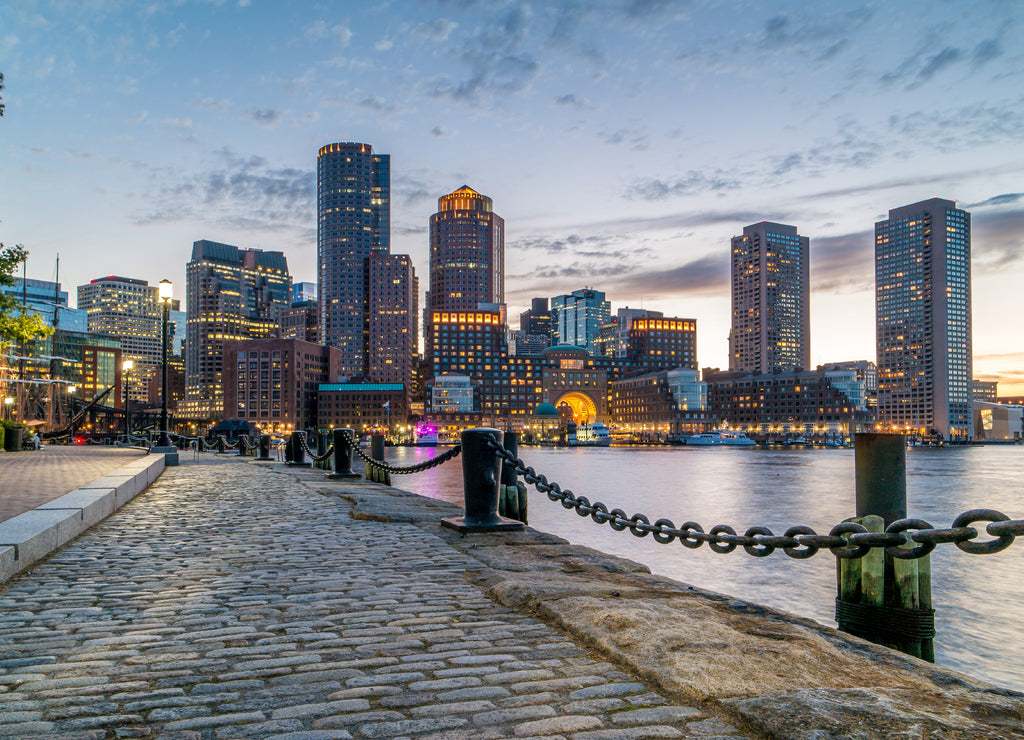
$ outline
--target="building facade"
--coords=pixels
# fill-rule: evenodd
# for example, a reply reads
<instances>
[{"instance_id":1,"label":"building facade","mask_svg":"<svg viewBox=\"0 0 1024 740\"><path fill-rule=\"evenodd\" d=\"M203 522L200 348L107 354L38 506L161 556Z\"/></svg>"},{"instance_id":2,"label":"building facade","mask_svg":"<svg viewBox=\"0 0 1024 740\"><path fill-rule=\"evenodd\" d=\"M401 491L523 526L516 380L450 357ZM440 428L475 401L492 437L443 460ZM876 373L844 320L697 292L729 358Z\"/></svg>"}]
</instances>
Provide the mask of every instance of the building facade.
<instances>
[{"instance_id":1,"label":"building facade","mask_svg":"<svg viewBox=\"0 0 1024 740\"><path fill-rule=\"evenodd\" d=\"M128 371L128 396L133 402L145 402L148 397L148 383L153 374L162 366L162 311L156 286L142 280L111 275L94 279L89 284L77 286L77 304L86 314L89 333L120 339L124 359L132 361L132 369Z\"/></svg>"},{"instance_id":2,"label":"building facade","mask_svg":"<svg viewBox=\"0 0 1024 740\"><path fill-rule=\"evenodd\" d=\"M318 308L316 300L304 300L306 301L293 302L290 307L281 310L280 319L280 339L299 339L305 341L319 343Z\"/></svg>"},{"instance_id":3,"label":"building facade","mask_svg":"<svg viewBox=\"0 0 1024 740\"><path fill-rule=\"evenodd\" d=\"M585 348L592 354L598 354L597 341L601 327L610 320L610 302L606 300L603 292L586 288L564 295L555 296L551 300L552 345L572 345Z\"/></svg>"},{"instance_id":4,"label":"building facade","mask_svg":"<svg viewBox=\"0 0 1024 740\"><path fill-rule=\"evenodd\" d=\"M318 388L335 378L341 357L337 349L299 340L261 339L225 343L224 351L224 405L221 418L225 420L238 419L245 420L260 428L265 433L286 433L296 430L317 428L318 424Z\"/></svg>"},{"instance_id":5,"label":"building facade","mask_svg":"<svg viewBox=\"0 0 1024 740\"><path fill-rule=\"evenodd\" d=\"M504 220L494 212L492 199L465 185L455 191L438 199L438 211L430 217L429 229L430 243L430 294L429 309L434 310L473 310L481 303L504 303Z\"/></svg>"},{"instance_id":6,"label":"building facade","mask_svg":"<svg viewBox=\"0 0 1024 740\"><path fill-rule=\"evenodd\" d=\"M974 437L974 416L972 406L971 269L971 214L958 208L953 201L935 198L890 210L888 219L875 224L876 342L878 377L878 420L884 429L943 439L968 439Z\"/></svg>"},{"instance_id":7,"label":"building facade","mask_svg":"<svg viewBox=\"0 0 1024 740\"><path fill-rule=\"evenodd\" d=\"M695 369L679 368L680 369L653 372L612 381L609 388L611 418L619 433L625 433L638 440L664 442L678 436L705 432L714 426L714 420L707 408L707 387Z\"/></svg>"},{"instance_id":8,"label":"building facade","mask_svg":"<svg viewBox=\"0 0 1024 740\"><path fill-rule=\"evenodd\" d=\"M371 145L359 143L335 143L320 147L317 160L318 206L318 261L317 294L319 310L320 342L341 350L343 375L361 378L367 374L369 361L368 354L369 311L367 261L372 254L389 254L390 248L390 155L375 154Z\"/></svg>"},{"instance_id":9,"label":"building facade","mask_svg":"<svg viewBox=\"0 0 1024 740\"><path fill-rule=\"evenodd\" d=\"M695 371L698 369L696 349L696 319L660 316L635 318L631 321L626 346L625 358L632 364L634 369L644 371L667 370L675 368L688 368Z\"/></svg>"},{"instance_id":10,"label":"building facade","mask_svg":"<svg viewBox=\"0 0 1024 740\"><path fill-rule=\"evenodd\" d=\"M374 254L368 260L369 296L368 341L369 345L367 379L374 383L402 383L408 389L412 387L415 364L418 354L418 283L410 257L406 255Z\"/></svg>"},{"instance_id":11,"label":"building facade","mask_svg":"<svg viewBox=\"0 0 1024 740\"><path fill-rule=\"evenodd\" d=\"M221 420L225 405L224 352L227 342L274 338L278 335L281 311L290 305L291 281L284 253L242 248L201 239L193 244L192 260L187 265L186 396L179 409L180 414L196 419Z\"/></svg>"},{"instance_id":12,"label":"building facade","mask_svg":"<svg viewBox=\"0 0 1024 740\"><path fill-rule=\"evenodd\" d=\"M318 410L318 424L320 429L351 428L359 434L404 426L410 413L405 405L407 394L406 387L400 383L372 383L351 382L322 384L319 388L317 396Z\"/></svg>"},{"instance_id":13,"label":"building facade","mask_svg":"<svg viewBox=\"0 0 1024 740\"><path fill-rule=\"evenodd\" d=\"M731 290L732 320L729 338L730 370L757 374L810 368L809 277L809 238L798 235L796 227L764 221L743 228L743 235L732 238L731 251Z\"/></svg>"}]
</instances>

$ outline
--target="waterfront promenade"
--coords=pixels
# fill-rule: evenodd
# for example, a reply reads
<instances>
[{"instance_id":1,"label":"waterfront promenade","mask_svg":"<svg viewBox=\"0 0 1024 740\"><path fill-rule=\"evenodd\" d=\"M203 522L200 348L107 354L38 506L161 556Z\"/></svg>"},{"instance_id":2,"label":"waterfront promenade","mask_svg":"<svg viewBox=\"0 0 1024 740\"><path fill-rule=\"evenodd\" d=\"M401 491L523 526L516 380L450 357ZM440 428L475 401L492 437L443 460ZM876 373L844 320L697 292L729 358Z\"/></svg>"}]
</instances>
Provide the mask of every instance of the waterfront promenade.
<instances>
[{"instance_id":1,"label":"waterfront promenade","mask_svg":"<svg viewBox=\"0 0 1024 740\"><path fill-rule=\"evenodd\" d=\"M212 454L184 454L148 490L33 569L0 586L0 737L83 739L142 737L189 739L264 738L327 740L346 738L718 738L965 737L1012 738L1024 734L1022 697L839 634L813 623L653 576L644 567L534 532L464 537L440 527L439 518L459 513L457 507L366 482L325 481L323 472Z\"/></svg>"}]
</instances>

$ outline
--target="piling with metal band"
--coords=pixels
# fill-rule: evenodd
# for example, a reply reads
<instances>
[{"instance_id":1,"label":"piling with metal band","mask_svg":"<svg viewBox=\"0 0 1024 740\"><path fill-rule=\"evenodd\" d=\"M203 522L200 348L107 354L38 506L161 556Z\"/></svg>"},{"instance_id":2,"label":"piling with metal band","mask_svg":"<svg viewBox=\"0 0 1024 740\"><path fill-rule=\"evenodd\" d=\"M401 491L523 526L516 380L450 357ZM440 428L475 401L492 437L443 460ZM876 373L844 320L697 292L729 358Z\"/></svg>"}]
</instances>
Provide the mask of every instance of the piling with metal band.
<instances>
[{"instance_id":1,"label":"piling with metal band","mask_svg":"<svg viewBox=\"0 0 1024 740\"><path fill-rule=\"evenodd\" d=\"M287 465L293 467L311 467L310 463L306 461L306 456L302 437L305 433L301 431L293 431L290 438L291 460Z\"/></svg>"},{"instance_id":2,"label":"piling with metal band","mask_svg":"<svg viewBox=\"0 0 1024 740\"><path fill-rule=\"evenodd\" d=\"M352 457L353 451L348 441L355 434L353 429L334 429L333 434L334 456L334 472L327 475L328 479L357 479L362 476L352 470Z\"/></svg>"},{"instance_id":3,"label":"piling with metal band","mask_svg":"<svg viewBox=\"0 0 1024 740\"><path fill-rule=\"evenodd\" d=\"M241 433L238 437L238 449L237 456L248 456L248 449L249 439L248 435L241 435Z\"/></svg>"},{"instance_id":4,"label":"piling with metal band","mask_svg":"<svg viewBox=\"0 0 1024 740\"><path fill-rule=\"evenodd\" d=\"M934 613L931 600L930 544L922 553L918 544L908 537L904 543L871 548L861 559L840 560L837 570L838 592L836 603L836 620L841 630L929 661L934 663ZM931 530L931 525L920 519L906 519L906 451L904 438L900 435L868 433L855 435L856 509L857 516L849 521L880 537L915 530Z\"/></svg>"},{"instance_id":5,"label":"piling with metal band","mask_svg":"<svg viewBox=\"0 0 1024 740\"><path fill-rule=\"evenodd\" d=\"M219 454L225 454L227 446L226 440L223 435L218 435L215 443L216 453Z\"/></svg>"},{"instance_id":6,"label":"piling with metal band","mask_svg":"<svg viewBox=\"0 0 1024 740\"><path fill-rule=\"evenodd\" d=\"M514 464L503 461L501 469L501 482L498 509L498 515L525 523L527 522L526 491L526 486L518 481ZM514 457L518 457L518 432L505 431L503 446Z\"/></svg>"},{"instance_id":7,"label":"piling with metal band","mask_svg":"<svg viewBox=\"0 0 1024 740\"><path fill-rule=\"evenodd\" d=\"M501 457L487 444L491 436L500 445L503 441L503 431L487 428L463 430L461 438L464 489L465 517L443 519L442 524L446 527L464 533L477 533L501 531L519 531L525 528L523 523L499 516L497 512L501 480Z\"/></svg>"},{"instance_id":8,"label":"piling with metal band","mask_svg":"<svg viewBox=\"0 0 1024 740\"><path fill-rule=\"evenodd\" d=\"M271 458L270 452L271 448L271 439L270 435L261 435L259 439L259 460L270 460Z\"/></svg>"},{"instance_id":9,"label":"piling with metal band","mask_svg":"<svg viewBox=\"0 0 1024 740\"><path fill-rule=\"evenodd\" d=\"M390 473L385 470L370 463L366 464L366 479L385 484L391 485ZM381 434L372 434L371 438L370 455L374 460L383 461L385 457L385 435Z\"/></svg>"}]
</instances>

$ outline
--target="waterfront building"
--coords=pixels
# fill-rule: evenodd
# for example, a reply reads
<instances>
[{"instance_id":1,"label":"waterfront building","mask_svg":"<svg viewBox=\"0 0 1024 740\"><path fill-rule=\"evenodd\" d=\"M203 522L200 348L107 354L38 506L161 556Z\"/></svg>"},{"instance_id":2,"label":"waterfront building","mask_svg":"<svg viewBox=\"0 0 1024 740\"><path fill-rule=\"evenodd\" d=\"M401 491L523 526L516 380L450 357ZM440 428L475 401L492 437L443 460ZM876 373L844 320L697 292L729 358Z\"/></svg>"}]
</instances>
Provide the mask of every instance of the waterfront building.
<instances>
[{"instance_id":1,"label":"waterfront building","mask_svg":"<svg viewBox=\"0 0 1024 740\"><path fill-rule=\"evenodd\" d=\"M975 401L982 401L992 403L998 403L998 381L986 381L975 378L972 382L972 396Z\"/></svg>"},{"instance_id":2,"label":"waterfront building","mask_svg":"<svg viewBox=\"0 0 1024 740\"><path fill-rule=\"evenodd\" d=\"M433 350L430 357L429 377L435 378L445 373L455 373L468 376L480 387L480 411L484 417L494 419L506 412L510 379L504 366L508 355L506 339L505 306L484 304L475 310L430 310L430 324L433 328Z\"/></svg>"},{"instance_id":3,"label":"waterfront building","mask_svg":"<svg viewBox=\"0 0 1024 740\"><path fill-rule=\"evenodd\" d=\"M315 343L319 343L318 310L318 303L314 300L305 300L292 303L290 307L282 309L280 315L280 329L279 336L283 339L296 339Z\"/></svg>"},{"instance_id":4,"label":"waterfront building","mask_svg":"<svg viewBox=\"0 0 1024 740\"><path fill-rule=\"evenodd\" d=\"M366 377L369 365L367 335L369 330L368 259L372 254L389 254L390 248L390 155L375 154L371 145L360 143L334 143L319 148L317 161L318 205L318 262L317 291L319 311L320 343L338 348L341 352L343 374L353 377Z\"/></svg>"},{"instance_id":5,"label":"waterfront building","mask_svg":"<svg viewBox=\"0 0 1024 740\"><path fill-rule=\"evenodd\" d=\"M744 227L743 234L732 239L731 250L731 292L732 320L729 338L730 370L757 374L810 368L809 279L809 238L797 234L797 227L764 221Z\"/></svg>"},{"instance_id":6,"label":"waterfront building","mask_svg":"<svg viewBox=\"0 0 1024 740\"><path fill-rule=\"evenodd\" d=\"M371 382L401 383L408 388L412 388L415 365L418 355L418 282L410 257L406 255L374 254L368 260L369 285L368 366L366 375Z\"/></svg>"},{"instance_id":7,"label":"waterfront building","mask_svg":"<svg viewBox=\"0 0 1024 740\"><path fill-rule=\"evenodd\" d=\"M609 420L609 372L606 364L595 360L586 349L572 345L556 345L542 352L544 361L541 370L542 392L540 400L553 404L564 420L582 424Z\"/></svg>"},{"instance_id":8,"label":"waterfront building","mask_svg":"<svg viewBox=\"0 0 1024 740\"><path fill-rule=\"evenodd\" d=\"M318 425L320 429L351 428L360 434L375 431L383 431L390 427L406 425L409 415L408 407L404 405L408 397L407 387L400 383L381 383L344 382L320 384L317 395L318 411Z\"/></svg>"},{"instance_id":9,"label":"waterfront building","mask_svg":"<svg viewBox=\"0 0 1024 740\"><path fill-rule=\"evenodd\" d=\"M168 385L167 404L169 412L176 413L178 405L185 397L185 366L183 356L171 355L168 358ZM162 370L151 374L147 388L147 401L150 408L158 411L162 404L163 396L163 385L162 376ZM135 406L131 404L128 408L134 420L137 410Z\"/></svg>"},{"instance_id":10,"label":"waterfront building","mask_svg":"<svg viewBox=\"0 0 1024 740\"><path fill-rule=\"evenodd\" d=\"M285 257L281 252L246 249L201 239L193 244L192 258L186 267L187 321L186 358L186 396L178 412L193 419L221 420L225 408L224 351L227 342L254 339L268 339L278 336L281 311L290 305L291 282Z\"/></svg>"},{"instance_id":11,"label":"waterfront building","mask_svg":"<svg viewBox=\"0 0 1024 740\"><path fill-rule=\"evenodd\" d=\"M11 285L0 285L0 292L12 295L15 299L40 316L46 325L68 331L84 333L88 331L88 321L86 313L80 309L70 308L68 304L68 293L62 290L59 282L14 277Z\"/></svg>"},{"instance_id":12,"label":"waterfront building","mask_svg":"<svg viewBox=\"0 0 1024 740\"><path fill-rule=\"evenodd\" d=\"M610 302L606 300L603 292L585 288L568 294L556 296L551 299L552 344L563 345L572 345L585 348L591 354L597 354L597 340L601 327L610 320Z\"/></svg>"},{"instance_id":13,"label":"waterfront building","mask_svg":"<svg viewBox=\"0 0 1024 740\"><path fill-rule=\"evenodd\" d=\"M549 346L552 327L551 315L548 298L541 297L531 299L531 308L520 313L520 331L527 335L547 337Z\"/></svg>"},{"instance_id":14,"label":"waterfront building","mask_svg":"<svg viewBox=\"0 0 1024 740\"><path fill-rule=\"evenodd\" d=\"M471 413L479 410L479 386L474 384L470 376L451 373L444 373L428 380L427 413L432 415L441 414L450 414Z\"/></svg>"},{"instance_id":15,"label":"waterfront building","mask_svg":"<svg viewBox=\"0 0 1024 740\"><path fill-rule=\"evenodd\" d=\"M315 303L317 300L317 284L313 282L294 282L292 286L292 295L291 299L293 304L311 301Z\"/></svg>"},{"instance_id":16,"label":"waterfront building","mask_svg":"<svg viewBox=\"0 0 1024 740\"><path fill-rule=\"evenodd\" d=\"M974 437L974 416L972 407L971 268L971 214L956 207L953 201L936 198L890 210L888 219L875 223L876 339L878 378L878 420L882 428L942 439L962 439Z\"/></svg>"},{"instance_id":17,"label":"waterfront building","mask_svg":"<svg viewBox=\"0 0 1024 740\"><path fill-rule=\"evenodd\" d=\"M987 441L1020 441L1024 436L1024 407L1019 405L1005 404L975 399L973 405L975 430L977 439Z\"/></svg>"},{"instance_id":18,"label":"waterfront building","mask_svg":"<svg viewBox=\"0 0 1024 740\"><path fill-rule=\"evenodd\" d=\"M521 330L510 332L509 347L509 355L535 355L540 353L545 349L550 346L550 339L549 335L540 335L528 334Z\"/></svg>"},{"instance_id":19,"label":"waterfront building","mask_svg":"<svg viewBox=\"0 0 1024 740\"><path fill-rule=\"evenodd\" d=\"M429 229L430 247L430 310L473 310L481 303L504 304L504 220L494 212L492 199L465 185L455 191L438 199L438 211L430 217Z\"/></svg>"},{"instance_id":20,"label":"waterfront building","mask_svg":"<svg viewBox=\"0 0 1024 740\"><path fill-rule=\"evenodd\" d=\"M714 420L707 407L707 385L699 379L697 369L677 368L617 379L609 383L611 419L617 431L641 440L665 442L676 436L694 434L710 430L714 425Z\"/></svg>"},{"instance_id":21,"label":"waterfront building","mask_svg":"<svg viewBox=\"0 0 1024 740\"><path fill-rule=\"evenodd\" d=\"M808 436L840 435L844 437L873 428L875 415L857 403L863 396L862 386L856 383L855 371L797 371L757 374L704 368L702 377L707 386L709 411L719 422L757 435L770 437L795 435Z\"/></svg>"},{"instance_id":22,"label":"waterfront building","mask_svg":"<svg viewBox=\"0 0 1024 740\"><path fill-rule=\"evenodd\" d=\"M828 372L843 371L853 371L856 376L856 381L861 387L856 391L863 395L864 406L874 412L877 408L878 375L876 363L869 360L859 360L857 361L845 361L829 363L817 366L815 370Z\"/></svg>"},{"instance_id":23,"label":"waterfront building","mask_svg":"<svg viewBox=\"0 0 1024 740\"><path fill-rule=\"evenodd\" d=\"M632 317L629 321L630 327L626 344L625 359L631 364L631 370L650 371L680 368L698 369L696 350L696 319L673 317L664 317L659 314L657 317Z\"/></svg>"},{"instance_id":24,"label":"waterfront building","mask_svg":"<svg viewBox=\"0 0 1024 740\"><path fill-rule=\"evenodd\" d=\"M224 391L223 411L218 417L226 420L237 419L246 420L266 433L286 433L296 430L316 428L318 424L318 388L336 378L342 355L337 349L300 340L267 338L226 342L223 349Z\"/></svg>"}]
</instances>

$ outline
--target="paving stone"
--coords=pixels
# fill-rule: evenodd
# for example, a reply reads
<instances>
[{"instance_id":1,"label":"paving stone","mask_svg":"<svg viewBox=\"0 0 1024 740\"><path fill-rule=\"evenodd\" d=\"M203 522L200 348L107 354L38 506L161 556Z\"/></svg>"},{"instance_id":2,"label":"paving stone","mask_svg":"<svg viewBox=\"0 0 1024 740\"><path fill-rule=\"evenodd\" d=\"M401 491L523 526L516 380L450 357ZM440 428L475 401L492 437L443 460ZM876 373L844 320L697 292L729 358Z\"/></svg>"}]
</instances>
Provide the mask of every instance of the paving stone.
<instances>
[{"instance_id":1,"label":"paving stone","mask_svg":"<svg viewBox=\"0 0 1024 740\"><path fill-rule=\"evenodd\" d=\"M653 725L653 726L608 729L575 733L571 735L570 740L641 740L647 738L679 738L684 737L684 733L673 727L665 725Z\"/></svg>"},{"instance_id":2,"label":"paving stone","mask_svg":"<svg viewBox=\"0 0 1024 740\"><path fill-rule=\"evenodd\" d=\"M612 722L618 725L633 726L647 724L671 722L695 718L703 713L699 710L691 707L666 705L616 713L612 717Z\"/></svg>"},{"instance_id":3,"label":"paving stone","mask_svg":"<svg viewBox=\"0 0 1024 740\"><path fill-rule=\"evenodd\" d=\"M514 734L519 737L542 734L561 733L574 733L586 730L601 728L603 723L599 718L593 716L579 715L566 715L520 723L514 729Z\"/></svg>"}]
</instances>

